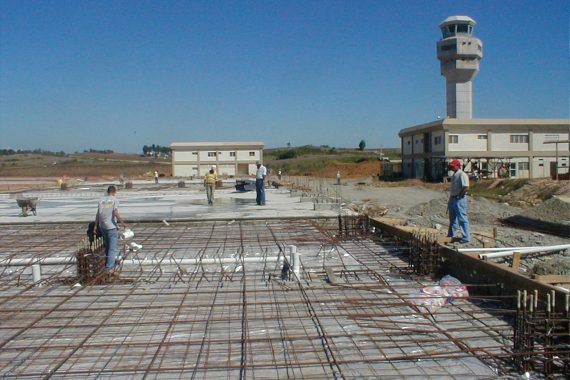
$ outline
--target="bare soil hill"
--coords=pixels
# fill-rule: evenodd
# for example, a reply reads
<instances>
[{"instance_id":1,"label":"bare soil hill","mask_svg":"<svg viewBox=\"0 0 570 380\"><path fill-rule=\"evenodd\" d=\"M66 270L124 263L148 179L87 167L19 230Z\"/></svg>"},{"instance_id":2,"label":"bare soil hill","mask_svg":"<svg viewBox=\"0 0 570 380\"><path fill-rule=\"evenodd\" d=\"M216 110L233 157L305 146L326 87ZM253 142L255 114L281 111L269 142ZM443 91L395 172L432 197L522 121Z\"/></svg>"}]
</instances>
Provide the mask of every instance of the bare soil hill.
<instances>
[{"instance_id":1,"label":"bare soil hill","mask_svg":"<svg viewBox=\"0 0 570 380\"><path fill-rule=\"evenodd\" d=\"M55 155L28 153L17 154L0 156L0 177L63 177L92 178L109 176L114 177L120 177L137 178L151 175L155 169L165 176L171 176L171 167L170 160L165 160L139 156L134 154L112 153L79 153L64 155Z\"/></svg>"}]
</instances>

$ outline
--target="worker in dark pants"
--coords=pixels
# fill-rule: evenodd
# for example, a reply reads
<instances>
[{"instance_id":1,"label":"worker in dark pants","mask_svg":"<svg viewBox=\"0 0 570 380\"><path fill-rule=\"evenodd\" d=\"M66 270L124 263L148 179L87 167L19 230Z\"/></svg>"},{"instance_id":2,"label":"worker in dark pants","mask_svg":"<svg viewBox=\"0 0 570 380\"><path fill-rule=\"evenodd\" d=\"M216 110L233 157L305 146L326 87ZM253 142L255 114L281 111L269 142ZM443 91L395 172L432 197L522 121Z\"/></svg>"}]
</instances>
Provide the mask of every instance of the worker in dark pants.
<instances>
[{"instance_id":1,"label":"worker in dark pants","mask_svg":"<svg viewBox=\"0 0 570 380\"><path fill-rule=\"evenodd\" d=\"M265 167L259 162L256 163L257 168L256 173L256 201L257 205L265 205L265 189L264 182L267 176L267 171Z\"/></svg>"}]
</instances>

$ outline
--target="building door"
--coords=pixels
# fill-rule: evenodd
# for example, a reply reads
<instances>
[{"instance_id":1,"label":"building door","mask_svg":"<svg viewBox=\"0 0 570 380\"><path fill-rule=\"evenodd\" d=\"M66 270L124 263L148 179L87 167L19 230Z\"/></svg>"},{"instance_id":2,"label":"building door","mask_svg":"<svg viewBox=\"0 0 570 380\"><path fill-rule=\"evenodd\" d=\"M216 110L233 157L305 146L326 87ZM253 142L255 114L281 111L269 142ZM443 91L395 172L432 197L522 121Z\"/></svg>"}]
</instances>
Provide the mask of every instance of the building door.
<instances>
[{"instance_id":1,"label":"building door","mask_svg":"<svg viewBox=\"0 0 570 380\"><path fill-rule=\"evenodd\" d=\"M512 178L516 178L518 173L517 172L517 163L515 162L510 162L509 165L509 177Z\"/></svg>"},{"instance_id":2,"label":"building door","mask_svg":"<svg viewBox=\"0 0 570 380\"><path fill-rule=\"evenodd\" d=\"M427 181L431 181L433 180L433 176L431 164L431 160L427 159L424 159L424 172L425 178Z\"/></svg>"},{"instance_id":3,"label":"building door","mask_svg":"<svg viewBox=\"0 0 570 380\"><path fill-rule=\"evenodd\" d=\"M249 175L248 170L248 164L237 164L237 175Z\"/></svg>"}]
</instances>

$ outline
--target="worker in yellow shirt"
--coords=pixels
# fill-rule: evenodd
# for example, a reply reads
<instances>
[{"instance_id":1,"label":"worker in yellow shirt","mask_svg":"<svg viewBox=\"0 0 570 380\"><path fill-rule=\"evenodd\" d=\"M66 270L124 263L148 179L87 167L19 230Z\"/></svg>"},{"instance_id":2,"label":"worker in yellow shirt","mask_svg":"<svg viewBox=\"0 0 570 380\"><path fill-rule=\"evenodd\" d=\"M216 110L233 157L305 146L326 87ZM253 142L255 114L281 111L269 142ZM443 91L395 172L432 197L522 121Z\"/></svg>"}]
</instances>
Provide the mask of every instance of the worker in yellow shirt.
<instances>
[{"instance_id":1,"label":"worker in yellow shirt","mask_svg":"<svg viewBox=\"0 0 570 380\"><path fill-rule=\"evenodd\" d=\"M214 190L217 179L217 175L214 170L215 169L210 169L208 173L204 176L204 184L206 188L206 192L208 201L208 205L213 205L214 194Z\"/></svg>"}]
</instances>

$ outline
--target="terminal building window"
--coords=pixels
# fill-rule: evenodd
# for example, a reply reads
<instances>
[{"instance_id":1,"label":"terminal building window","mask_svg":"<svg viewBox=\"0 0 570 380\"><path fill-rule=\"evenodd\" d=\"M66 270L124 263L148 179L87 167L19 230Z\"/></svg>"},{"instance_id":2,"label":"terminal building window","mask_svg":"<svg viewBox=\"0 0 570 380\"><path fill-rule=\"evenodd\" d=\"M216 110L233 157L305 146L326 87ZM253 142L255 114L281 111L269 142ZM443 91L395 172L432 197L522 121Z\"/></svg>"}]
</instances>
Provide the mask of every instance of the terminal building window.
<instances>
[{"instance_id":1,"label":"terminal building window","mask_svg":"<svg viewBox=\"0 0 570 380\"><path fill-rule=\"evenodd\" d=\"M456 135L449 135L448 138L448 143L451 144L457 144L458 142L458 137L460 136Z\"/></svg>"},{"instance_id":2,"label":"terminal building window","mask_svg":"<svg viewBox=\"0 0 570 380\"><path fill-rule=\"evenodd\" d=\"M528 135L510 135L510 142L513 143L527 143L529 142Z\"/></svg>"}]
</instances>

